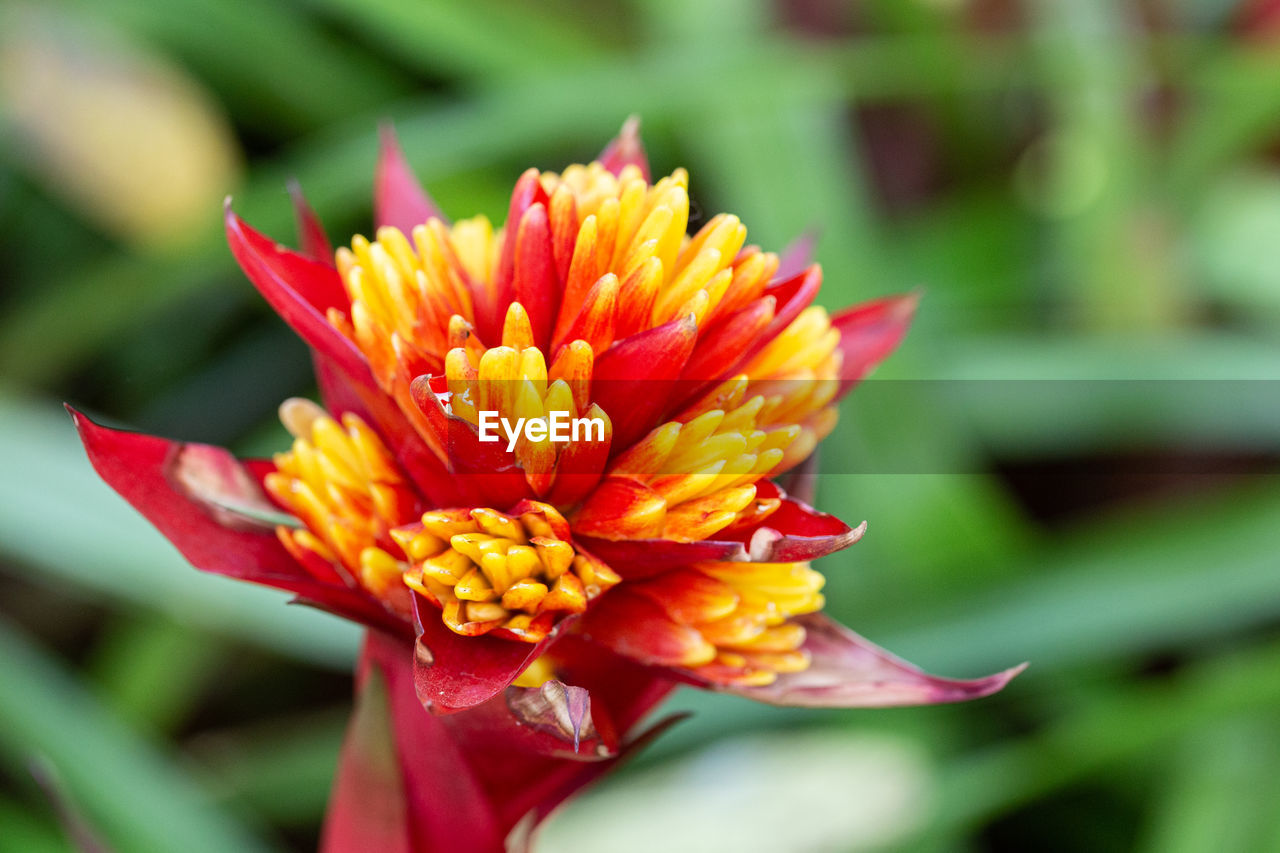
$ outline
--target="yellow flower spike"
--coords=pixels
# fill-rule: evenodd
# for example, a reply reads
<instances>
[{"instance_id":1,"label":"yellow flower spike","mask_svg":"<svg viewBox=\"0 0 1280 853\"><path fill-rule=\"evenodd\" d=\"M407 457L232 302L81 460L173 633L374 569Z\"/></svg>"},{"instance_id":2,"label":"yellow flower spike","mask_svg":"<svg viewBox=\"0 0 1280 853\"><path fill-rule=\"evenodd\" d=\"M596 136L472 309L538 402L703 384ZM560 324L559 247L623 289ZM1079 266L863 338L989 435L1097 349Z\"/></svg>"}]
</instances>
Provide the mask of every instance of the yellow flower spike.
<instances>
[{"instance_id":1,"label":"yellow flower spike","mask_svg":"<svg viewBox=\"0 0 1280 853\"><path fill-rule=\"evenodd\" d=\"M681 249L675 267L676 272L682 271L688 267L707 246L719 249L718 242L722 241L721 235L738 224L738 217L731 214L720 213L716 215L706 222L688 241ZM716 237L716 242L712 242L712 237Z\"/></svg>"},{"instance_id":2,"label":"yellow flower spike","mask_svg":"<svg viewBox=\"0 0 1280 853\"><path fill-rule=\"evenodd\" d=\"M450 548L478 564L482 561L485 552L492 549L491 543L503 541L499 538L486 533L476 532L456 534L450 538Z\"/></svg>"},{"instance_id":3,"label":"yellow flower spike","mask_svg":"<svg viewBox=\"0 0 1280 853\"><path fill-rule=\"evenodd\" d=\"M624 245L620 238L612 261L611 268L629 272L637 262L641 260L642 247L646 245L651 246L647 257L659 257L658 248L667 234L673 227L676 216L675 210L666 205L660 205L652 210L642 222L637 219L638 228ZM637 218L643 211L635 211Z\"/></svg>"},{"instance_id":4,"label":"yellow flower spike","mask_svg":"<svg viewBox=\"0 0 1280 853\"><path fill-rule=\"evenodd\" d=\"M432 534L410 528L398 528L390 531L391 538L398 543L410 560L417 562L439 553L448 547L448 542Z\"/></svg>"},{"instance_id":5,"label":"yellow flower spike","mask_svg":"<svg viewBox=\"0 0 1280 853\"><path fill-rule=\"evenodd\" d=\"M575 573L581 579L588 596L592 598L600 592L621 582L621 577L603 562L580 553L574 559L573 566Z\"/></svg>"},{"instance_id":6,"label":"yellow flower spike","mask_svg":"<svg viewBox=\"0 0 1280 853\"><path fill-rule=\"evenodd\" d=\"M467 619L471 622L480 623L499 623L508 616L507 611L502 605L496 602L468 602L465 609Z\"/></svg>"},{"instance_id":7,"label":"yellow flower spike","mask_svg":"<svg viewBox=\"0 0 1280 853\"><path fill-rule=\"evenodd\" d=\"M706 493L708 489L714 488L719 482L721 473L726 464L725 460L720 460L698 471L685 474L672 474L657 478L648 484L665 499L669 507Z\"/></svg>"},{"instance_id":8,"label":"yellow flower spike","mask_svg":"<svg viewBox=\"0 0 1280 853\"><path fill-rule=\"evenodd\" d=\"M530 541L535 537L559 539L552 522L564 523L564 519L554 508L547 504L535 502L534 506L540 511L532 511L521 514L519 520L530 537Z\"/></svg>"},{"instance_id":9,"label":"yellow flower spike","mask_svg":"<svg viewBox=\"0 0 1280 853\"><path fill-rule=\"evenodd\" d=\"M443 539L448 540L454 535L479 532L480 528L468 512L455 510L429 511L421 515L420 522L425 530Z\"/></svg>"},{"instance_id":10,"label":"yellow flower spike","mask_svg":"<svg viewBox=\"0 0 1280 853\"><path fill-rule=\"evenodd\" d=\"M716 646L734 647L748 642L763 633L767 627L760 615L737 613L713 622L700 624L698 630L707 642Z\"/></svg>"},{"instance_id":11,"label":"yellow flower spike","mask_svg":"<svg viewBox=\"0 0 1280 853\"><path fill-rule=\"evenodd\" d=\"M574 573L567 572L560 575L540 604L540 611L563 611L575 613L585 611L587 600L586 593L582 582Z\"/></svg>"},{"instance_id":12,"label":"yellow flower spike","mask_svg":"<svg viewBox=\"0 0 1280 853\"><path fill-rule=\"evenodd\" d=\"M534 546L528 545L515 545L506 554L507 561L506 569L513 582L518 582L528 578L542 569L543 565Z\"/></svg>"},{"instance_id":13,"label":"yellow flower spike","mask_svg":"<svg viewBox=\"0 0 1280 853\"><path fill-rule=\"evenodd\" d=\"M402 577L406 565L379 548L366 546L360 553L359 559L361 585L380 598L388 598L392 590L400 588L402 584Z\"/></svg>"},{"instance_id":14,"label":"yellow flower spike","mask_svg":"<svg viewBox=\"0 0 1280 853\"><path fill-rule=\"evenodd\" d=\"M727 268L720 271L710 280L704 290L707 294L708 308L701 311L694 311L700 325L705 325L705 319L717 305L721 302L733 280L733 270Z\"/></svg>"},{"instance_id":15,"label":"yellow flower spike","mask_svg":"<svg viewBox=\"0 0 1280 853\"><path fill-rule=\"evenodd\" d=\"M618 237L618 229L620 209L618 198L607 198L600 206L596 213L597 221L597 237L594 255L595 267L591 272L590 278L591 284L609 270Z\"/></svg>"},{"instance_id":16,"label":"yellow flower spike","mask_svg":"<svg viewBox=\"0 0 1280 853\"><path fill-rule=\"evenodd\" d=\"M609 267L616 269L620 264L632 245L649 238L641 236L644 232L645 202L649 189L643 178L637 178L624 183L618 199L619 209L617 232L617 241L609 261ZM667 210L667 215L669 220L671 211ZM656 237L656 233L650 236Z\"/></svg>"},{"instance_id":17,"label":"yellow flower spike","mask_svg":"<svg viewBox=\"0 0 1280 853\"><path fill-rule=\"evenodd\" d=\"M666 470L664 466L679 441L682 431L682 424L670 422L653 430L646 436L617 458L609 470L610 474L635 477L657 474Z\"/></svg>"},{"instance_id":18,"label":"yellow flower spike","mask_svg":"<svg viewBox=\"0 0 1280 853\"><path fill-rule=\"evenodd\" d=\"M594 215L584 217L579 227L578 233L565 282L562 305L555 329L555 337L558 338L564 334L576 316L577 309L592 284L597 280L598 222Z\"/></svg>"},{"instance_id":19,"label":"yellow flower spike","mask_svg":"<svg viewBox=\"0 0 1280 853\"><path fill-rule=\"evenodd\" d=\"M446 337L446 345L450 351L464 347L472 336L474 331L472 324L464 317L458 314L452 314L449 319Z\"/></svg>"},{"instance_id":20,"label":"yellow flower spike","mask_svg":"<svg viewBox=\"0 0 1280 853\"><path fill-rule=\"evenodd\" d=\"M509 566L508 554L491 552L485 554L481 561L480 568L489 581L495 594L499 596L503 594L516 579Z\"/></svg>"},{"instance_id":21,"label":"yellow flower spike","mask_svg":"<svg viewBox=\"0 0 1280 853\"><path fill-rule=\"evenodd\" d=\"M338 454L331 451L320 453L315 457L317 468L321 477L331 488L338 485L348 488L358 488L367 481L366 476L358 472L349 464L351 460L344 458ZM345 452L351 448L343 448Z\"/></svg>"},{"instance_id":22,"label":"yellow flower spike","mask_svg":"<svg viewBox=\"0 0 1280 853\"><path fill-rule=\"evenodd\" d=\"M497 243L494 237L494 230L489 220L482 215L458 221L453 227L451 242L457 257L467 273L473 280L486 282L491 281L496 263ZM440 220L434 219L427 224L430 229L446 233L446 226Z\"/></svg>"},{"instance_id":23,"label":"yellow flower spike","mask_svg":"<svg viewBox=\"0 0 1280 853\"><path fill-rule=\"evenodd\" d=\"M788 652L796 650L803 644L806 634L802 626L791 623L785 623L767 629L760 634L745 642L732 647L742 651L761 652Z\"/></svg>"},{"instance_id":24,"label":"yellow flower spike","mask_svg":"<svg viewBox=\"0 0 1280 853\"><path fill-rule=\"evenodd\" d=\"M453 594L464 601L487 601L495 596L495 590L488 574L478 569L471 569L454 584Z\"/></svg>"},{"instance_id":25,"label":"yellow flower spike","mask_svg":"<svg viewBox=\"0 0 1280 853\"><path fill-rule=\"evenodd\" d=\"M533 347L535 343L530 319L526 310L519 302L512 302L508 309L504 321L502 332L502 346L514 348L518 351L526 347Z\"/></svg>"},{"instance_id":26,"label":"yellow flower spike","mask_svg":"<svg viewBox=\"0 0 1280 853\"><path fill-rule=\"evenodd\" d=\"M760 395L755 395L741 404L726 411L721 427L723 431L752 429L759 421L759 416L765 405L765 398Z\"/></svg>"},{"instance_id":27,"label":"yellow flower spike","mask_svg":"<svg viewBox=\"0 0 1280 853\"><path fill-rule=\"evenodd\" d=\"M441 553L427 558L421 562L421 570L424 578L429 577L442 584L453 586L468 571L472 568L472 563L467 557L457 550L451 548Z\"/></svg>"},{"instance_id":28,"label":"yellow flower spike","mask_svg":"<svg viewBox=\"0 0 1280 853\"><path fill-rule=\"evenodd\" d=\"M510 347L500 346L488 350L481 359L477 369L479 375L477 409L484 411L513 412L516 394L515 380L518 374L519 357L516 351Z\"/></svg>"},{"instance_id":29,"label":"yellow flower spike","mask_svg":"<svg viewBox=\"0 0 1280 853\"><path fill-rule=\"evenodd\" d=\"M530 379L520 379L509 383L512 387L513 394L510 406L499 411L505 415L510 415L516 418L535 419L541 419L545 417L542 395ZM526 442L523 432L520 438L520 442Z\"/></svg>"},{"instance_id":30,"label":"yellow flower spike","mask_svg":"<svg viewBox=\"0 0 1280 853\"><path fill-rule=\"evenodd\" d=\"M315 423L319 420L328 417L324 409L312 401L307 399L294 397L287 399L279 406L278 413L281 423L295 439L300 438L310 437Z\"/></svg>"},{"instance_id":31,"label":"yellow flower spike","mask_svg":"<svg viewBox=\"0 0 1280 853\"><path fill-rule=\"evenodd\" d=\"M486 508L477 508L470 511L470 516L477 524L482 532L490 537L496 538L511 539L523 545L527 541L523 528L516 520L505 514Z\"/></svg>"},{"instance_id":32,"label":"yellow flower spike","mask_svg":"<svg viewBox=\"0 0 1280 853\"><path fill-rule=\"evenodd\" d=\"M679 441L682 446L691 446L699 443L721 430L726 418L726 412L722 408L701 413L697 416L686 421L679 427Z\"/></svg>"},{"instance_id":33,"label":"yellow flower spike","mask_svg":"<svg viewBox=\"0 0 1280 853\"><path fill-rule=\"evenodd\" d=\"M668 320L677 315L677 310L700 291L721 268L721 254L717 249L711 248L699 253L690 264L676 274L675 278L659 296L654 309L653 321L655 325Z\"/></svg>"},{"instance_id":34,"label":"yellow flower spike","mask_svg":"<svg viewBox=\"0 0 1280 853\"><path fill-rule=\"evenodd\" d=\"M538 348L527 348L521 351L518 369L519 376L532 384L536 394L540 397L546 393L548 381L548 371L543 354Z\"/></svg>"},{"instance_id":35,"label":"yellow flower spike","mask_svg":"<svg viewBox=\"0 0 1280 853\"><path fill-rule=\"evenodd\" d=\"M707 465L717 462L723 463L726 458L745 452L748 440L739 432L730 432L716 434L700 442L681 442L679 449L666 460L665 471L673 473L682 473L696 471Z\"/></svg>"},{"instance_id":36,"label":"yellow flower spike","mask_svg":"<svg viewBox=\"0 0 1280 853\"><path fill-rule=\"evenodd\" d=\"M614 265L620 278L626 280L637 274L640 269L651 261L662 262L656 257L659 241L655 238L634 244L620 262Z\"/></svg>"},{"instance_id":37,"label":"yellow flower spike","mask_svg":"<svg viewBox=\"0 0 1280 853\"><path fill-rule=\"evenodd\" d=\"M746 508L755 499L756 489L754 483L720 490L704 497L689 501L669 509L665 520L663 534L679 541L694 541L707 538L734 521L738 512Z\"/></svg>"},{"instance_id":38,"label":"yellow flower spike","mask_svg":"<svg viewBox=\"0 0 1280 853\"><path fill-rule=\"evenodd\" d=\"M352 413L345 413L342 417L342 424L359 461L360 469L365 476L377 482L403 483L403 478L392 460L393 458L389 450L372 430L357 416Z\"/></svg>"},{"instance_id":39,"label":"yellow flower spike","mask_svg":"<svg viewBox=\"0 0 1280 853\"><path fill-rule=\"evenodd\" d=\"M703 289L698 291L672 313L668 319L673 319L677 317L692 317L695 325L699 325L711 307L710 295Z\"/></svg>"},{"instance_id":40,"label":"yellow flower spike","mask_svg":"<svg viewBox=\"0 0 1280 853\"><path fill-rule=\"evenodd\" d=\"M578 417L578 410L568 383L562 379L558 379L549 385L543 400L543 412L564 412L568 418L572 419Z\"/></svg>"},{"instance_id":41,"label":"yellow flower spike","mask_svg":"<svg viewBox=\"0 0 1280 853\"><path fill-rule=\"evenodd\" d=\"M675 270L678 264L679 253L685 238L688 225L689 209L689 200L687 186L674 186L666 194L665 205L672 210L672 220L666 230L660 235L656 255L663 263L665 269Z\"/></svg>"},{"instance_id":42,"label":"yellow flower spike","mask_svg":"<svg viewBox=\"0 0 1280 853\"><path fill-rule=\"evenodd\" d=\"M531 442L522 436L517 444L516 451L517 458L525 473L526 482L538 497L543 497L549 494L554 485L557 472L556 467L558 456L557 445L546 438Z\"/></svg>"},{"instance_id":43,"label":"yellow flower spike","mask_svg":"<svg viewBox=\"0 0 1280 853\"><path fill-rule=\"evenodd\" d=\"M513 584L502 596L502 605L509 610L517 610L529 613L535 612L548 593L548 587L543 583L525 578Z\"/></svg>"},{"instance_id":44,"label":"yellow flower spike","mask_svg":"<svg viewBox=\"0 0 1280 853\"><path fill-rule=\"evenodd\" d=\"M576 410L582 411L590 405L590 386L593 370L594 354L590 345L586 341L575 340L561 348L556 356L548 373L549 381L563 380L567 383L572 393Z\"/></svg>"},{"instance_id":45,"label":"yellow flower spike","mask_svg":"<svg viewBox=\"0 0 1280 853\"><path fill-rule=\"evenodd\" d=\"M531 540L539 559L545 568L545 575L550 579L555 579L562 575L571 565L575 555L572 546L561 540L542 537L537 537Z\"/></svg>"},{"instance_id":46,"label":"yellow flower spike","mask_svg":"<svg viewBox=\"0 0 1280 853\"><path fill-rule=\"evenodd\" d=\"M756 667L759 672L772 676L771 681L779 674L805 671L809 667L811 660L809 654L803 650L794 650L785 652L769 653L758 653L754 652L744 655L749 666Z\"/></svg>"},{"instance_id":47,"label":"yellow flower spike","mask_svg":"<svg viewBox=\"0 0 1280 853\"><path fill-rule=\"evenodd\" d=\"M652 257L627 273L619 288L619 306L617 310L615 335L619 338L629 336L646 327L653 313L655 303L664 281L663 263L658 257Z\"/></svg>"},{"instance_id":48,"label":"yellow flower spike","mask_svg":"<svg viewBox=\"0 0 1280 853\"><path fill-rule=\"evenodd\" d=\"M407 281L413 281L417 272L422 268L418 258L406 235L398 228L391 226L381 226L375 232L377 243L386 255L387 259L394 263L396 272Z\"/></svg>"},{"instance_id":49,"label":"yellow flower spike","mask_svg":"<svg viewBox=\"0 0 1280 853\"><path fill-rule=\"evenodd\" d=\"M380 240L371 247L370 255L376 287L381 291L379 295L385 308L383 322L403 336L412 335L412 321L417 312L417 300L412 289L416 281L416 277L407 277L397 266Z\"/></svg>"},{"instance_id":50,"label":"yellow flower spike","mask_svg":"<svg viewBox=\"0 0 1280 853\"><path fill-rule=\"evenodd\" d=\"M743 252L748 254L736 261L733 267L733 278L725 298L718 303L710 314L711 321L717 319L741 308L760 296L766 283L772 279L779 265L779 260L777 254L761 252L754 247L747 247Z\"/></svg>"}]
</instances>

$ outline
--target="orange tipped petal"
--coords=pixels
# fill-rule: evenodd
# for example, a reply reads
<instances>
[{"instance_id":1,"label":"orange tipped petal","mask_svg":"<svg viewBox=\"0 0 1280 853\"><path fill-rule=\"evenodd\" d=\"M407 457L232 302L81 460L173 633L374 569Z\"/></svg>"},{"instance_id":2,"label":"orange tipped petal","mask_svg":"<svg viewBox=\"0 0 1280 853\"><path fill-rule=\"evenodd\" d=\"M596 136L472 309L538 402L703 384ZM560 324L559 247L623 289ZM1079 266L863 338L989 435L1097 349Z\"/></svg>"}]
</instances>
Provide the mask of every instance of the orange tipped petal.
<instances>
[{"instance_id":1,"label":"orange tipped petal","mask_svg":"<svg viewBox=\"0 0 1280 853\"><path fill-rule=\"evenodd\" d=\"M716 650L696 629L672 620L659 606L646 597L629 592L624 586L602 598L587 616L583 626L584 635L622 655L650 665L681 667L693 667L708 663L715 658Z\"/></svg>"},{"instance_id":2,"label":"orange tipped petal","mask_svg":"<svg viewBox=\"0 0 1280 853\"><path fill-rule=\"evenodd\" d=\"M528 313L536 346L547 349L550 338L552 325L558 304L559 286L552 249L550 228L546 208L543 204L534 204L526 212L519 222L513 266L513 282L514 298L522 304Z\"/></svg>"},{"instance_id":3,"label":"orange tipped petal","mask_svg":"<svg viewBox=\"0 0 1280 853\"><path fill-rule=\"evenodd\" d=\"M617 277L611 273L603 276L592 286L585 299L576 319L564 337L565 341L583 340L590 345L594 353L604 353L613 341L615 324L615 311L618 299L619 285ZM563 342L556 342L557 347Z\"/></svg>"},{"instance_id":4,"label":"orange tipped petal","mask_svg":"<svg viewBox=\"0 0 1280 853\"><path fill-rule=\"evenodd\" d=\"M728 585L694 569L681 568L663 575L661 585L638 583L630 589L656 602L672 619L683 624L695 624L714 621L725 617L734 612L740 600L738 594Z\"/></svg>"},{"instance_id":5,"label":"orange tipped petal","mask_svg":"<svg viewBox=\"0 0 1280 853\"><path fill-rule=\"evenodd\" d=\"M594 490L572 517L574 531L586 536L595 536L605 539L630 539L656 535L661 531L666 512L666 502L660 495L642 484L626 479L608 478Z\"/></svg>"}]
</instances>

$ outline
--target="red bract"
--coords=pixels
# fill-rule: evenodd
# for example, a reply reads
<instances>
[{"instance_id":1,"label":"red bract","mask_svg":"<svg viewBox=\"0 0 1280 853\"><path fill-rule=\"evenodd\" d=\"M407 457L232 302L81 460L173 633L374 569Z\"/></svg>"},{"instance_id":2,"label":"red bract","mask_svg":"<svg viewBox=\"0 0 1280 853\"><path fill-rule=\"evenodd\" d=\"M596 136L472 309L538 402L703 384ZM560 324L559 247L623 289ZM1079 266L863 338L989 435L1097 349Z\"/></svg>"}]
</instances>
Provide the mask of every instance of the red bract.
<instances>
[{"instance_id":1,"label":"red bract","mask_svg":"<svg viewBox=\"0 0 1280 853\"><path fill-rule=\"evenodd\" d=\"M805 240L784 259L746 243L746 228L732 215L719 215L688 236L688 178L682 170L652 183L634 122L594 162L556 174L528 170L516 184L503 230L478 217L449 224L413 178L396 141L385 132L375 185L376 239L356 237L331 259L325 233L299 193L293 194L304 250L286 249L225 211L230 248L252 283L313 350L323 405L290 399L280 409L295 444L270 460L238 461L224 450L106 429L73 412L93 466L198 568L287 590L305 602L369 626L357 678L358 705L344 749L325 834L325 849L490 851L529 841L540 818L662 727L639 732L644 718L676 684L689 684L777 704L852 707L951 702L999 691L1017 669L969 682L932 678L821 616L823 577L809 562L849 546L866 532L789 496L771 479L799 469L836 421L835 403L900 343L916 306L915 296L887 297L831 316L812 304L822 280Z\"/></svg>"}]
</instances>

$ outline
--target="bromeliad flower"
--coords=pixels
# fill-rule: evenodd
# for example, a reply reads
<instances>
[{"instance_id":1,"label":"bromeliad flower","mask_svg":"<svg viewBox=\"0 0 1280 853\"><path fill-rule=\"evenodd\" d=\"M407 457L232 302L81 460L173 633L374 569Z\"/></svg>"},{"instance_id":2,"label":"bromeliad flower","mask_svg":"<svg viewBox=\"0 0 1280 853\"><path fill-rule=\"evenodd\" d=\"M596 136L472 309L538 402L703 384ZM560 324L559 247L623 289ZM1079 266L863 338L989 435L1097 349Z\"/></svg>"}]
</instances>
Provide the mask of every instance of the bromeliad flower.
<instances>
[{"instance_id":1,"label":"bromeliad flower","mask_svg":"<svg viewBox=\"0 0 1280 853\"><path fill-rule=\"evenodd\" d=\"M809 562L855 543L863 533L787 494L775 481L804 461L836 423L836 402L898 344L914 311L913 297L886 297L833 315L812 304L822 273L795 251L784 259L746 243L746 228L732 215L715 216L689 237L688 177L682 169L651 184L647 161L632 121L595 162L554 173L529 170L517 181L503 229L480 216L450 224L415 182L393 138L385 136L376 178L374 240L358 236L334 254L307 204L295 193L303 249L288 251L226 211L230 248L252 283L313 349L323 404L286 400L279 414L295 443L271 460L236 461L227 451L103 428L73 413L98 473L157 526L197 568L277 587L369 628L357 677L359 705L348 735L324 837L327 849L498 850L527 838L541 816L653 733L636 734L637 723L679 682L777 704L853 707L949 702L986 695L1002 688L1016 669L969 682L929 677L821 615L823 577Z\"/></svg>"}]
</instances>

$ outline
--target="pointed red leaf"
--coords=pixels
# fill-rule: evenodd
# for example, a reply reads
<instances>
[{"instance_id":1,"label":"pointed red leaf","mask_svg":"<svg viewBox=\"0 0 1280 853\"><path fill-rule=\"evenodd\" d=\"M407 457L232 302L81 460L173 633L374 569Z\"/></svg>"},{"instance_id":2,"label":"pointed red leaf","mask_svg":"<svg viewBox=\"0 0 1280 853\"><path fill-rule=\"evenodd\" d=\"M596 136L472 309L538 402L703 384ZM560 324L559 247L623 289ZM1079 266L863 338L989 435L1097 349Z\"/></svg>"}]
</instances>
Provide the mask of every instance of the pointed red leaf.
<instances>
[{"instance_id":1,"label":"pointed red leaf","mask_svg":"<svg viewBox=\"0 0 1280 853\"><path fill-rule=\"evenodd\" d=\"M883 298L854 306L834 315L831 322L841 333L839 348L843 355L840 394L845 394L898 346L906 334L919 301L918 293Z\"/></svg>"},{"instance_id":2,"label":"pointed red leaf","mask_svg":"<svg viewBox=\"0 0 1280 853\"><path fill-rule=\"evenodd\" d=\"M711 382L727 378L733 367L741 363L741 354L752 346L773 320L776 306L776 297L766 296L752 302L743 308L717 322L700 336L690 359L683 372L683 379ZM707 386L699 382L689 382L686 397Z\"/></svg>"},{"instance_id":3,"label":"pointed red leaf","mask_svg":"<svg viewBox=\"0 0 1280 853\"><path fill-rule=\"evenodd\" d=\"M312 349L327 356L352 375L358 375L366 363L363 354L326 319L325 313L330 307L346 311L349 305L339 274L335 269L285 249L243 222L232 210L228 201L225 211L225 225L228 242L234 256L244 272L272 307Z\"/></svg>"},{"instance_id":4,"label":"pointed red leaf","mask_svg":"<svg viewBox=\"0 0 1280 853\"><path fill-rule=\"evenodd\" d=\"M414 226L426 223L431 217L447 221L443 214L418 181L406 159L390 124L382 126L380 137L380 152L375 172L374 211L375 224L379 227L386 225L400 229L405 235L409 235Z\"/></svg>"},{"instance_id":5,"label":"pointed red leaf","mask_svg":"<svg viewBox=\"0 0 1280 853\"><path fill-rule=\"evenodd\" d=\"M689 359L697 336L697 325L693 315L674 319L660 326L615 342L611 348L595 360L591 392L593 401L609 414L613 431L612 446L616 449L627 448L656 425L667 404L677 380Z\"/></svg>"},{"instance_id":6,"label":"pointed red leaf","mask_svg":"<svg viewBox=\"0 0 1280 853\"><path fill-rule=\"evenodd\" d=\"M811 228L789 243L780 254L778 268L774 275L774 280L779 281L789 279L805 271L812 263L820 233L818 228Z\"/></svg>"},{"instance_id":7,"label":"pointed red leaf","mask_svg":"<svg viewBox=\"0 0 1280 853\"><path fill-rule=\"evenodd\" d=\"M446 411L440 396L446 389L445 376L418 376L411 384L410 391L414 403L425 417L428 428L443 449L448 486L458 498L450 502L439 502L438 505L477 505L505 507L533 494L522 469L518 467L513 453L508 453L503 442L481 442L475 425Z\"/></svg>"},{"instance_id":8,"label":"pointed red leaf","mask_svg":"<svg viewBox=\"0 0 1280 853\"><path fill-rule=\"evenodd\" d=\"M319 582L287 552L275 534L275 522L265 514L274 510L258 487L257 478L225 449L202 444L172 442L158 437L102 427L68 406L94 469L105 481L146 518L198 569L292 592L305 601L344 617L395 632L409 629L383 607L355 588Z\"/></svg>"},{"instance_id":9,"label":"pointed red leaf","mask_svg":"<svg viewBox=\"0 0 1280 853\"><path fill-rule=\"evenodd\" d=\"M639 168L643 177L647 181L651 180L650 168L646 152L640 137L640 120L638 116L630 116L624 123L618 135L609 142L598 158L599 162L616 176L628 165L634 165Z\"/></svg>"},{"instance_id":10,"label":"pointed red leaf","mask_svg":"<svg viewBox=\"0 0 1280 853\"><path fill-rule=\"evenodd\" d=\"M822 614L810 614L796 619L807 631L804 648L811 656L810 666L802 672L780 674L773 684L757 687L735 687L707 685L721 692L731 693L768 704L811 707L896 707L956 702L979 698L997 692L1025 668L1025 664L979 679L955 680L933 676L898 658Z\"/></svg>"},{"instance_id":11,"label":"pointed red leaf","mask_svg":"<svg viewBox=\"0 0 1280 853\"><path fill-rule=\"evenodd\" d=\"M795 562L816 559L843 549L855 543L864 535L867 526L865 521L853 528L836 516L820 512L804 503L788 496L771 481L759 481L757 485L757 500L778 499L781 504L758 524L740 529L732 527L722 532L718 538L746 543L747 560L755 562Z\"/></svg>"},{"instance_id":12,"label":"pointed red leaf","mask_svg":"<svg viewBox=\"0 0 1280 853\"><path fill-rule=\"evenodd\" d=\"M288 185L288 189L294 209L296 226L298 232L301 254L311 260L332 266L334 257L331 245L319 219L305 198L300 185L296 180L291 180Z\"/></svg>"},{"instance_id":13,"label":"pointed red leaf","mask_svg":"<svg viewBox=\"0 0 1280 853\"><path fill-rule=\"evenodd\" d=\"M418 636L414 654L414 679L418 696L424 706L435 713L449 714L480 704L502 692L533 660L550 646L561 631L571 623L573 617L564 618L548 638L536 644L487 636L464 637L454 632L445 625L436 606L416 594L413 599Z\"/></svg>"},{"instance_id":14,"label":"pointed red leaf","mask_svg":"<svg viewBox=\"0 0 1280 853\"><path fill-rule=\"evenodd\" d=\"M811 304L819 291L822 283L822 271L820 266L813 265L789 279L776 280L766 287L764 295L775 297L777 307L772 321L762 334L751 356L784 330Z\"/></svg>"}]
</instances>

